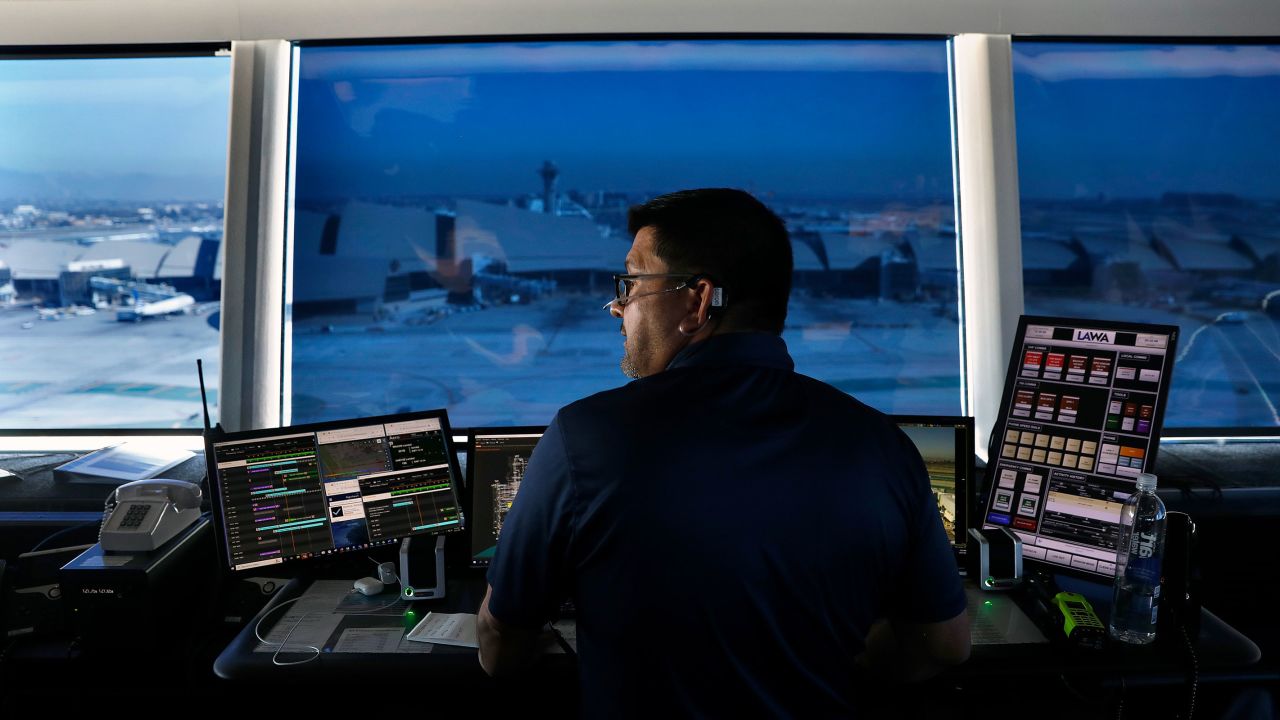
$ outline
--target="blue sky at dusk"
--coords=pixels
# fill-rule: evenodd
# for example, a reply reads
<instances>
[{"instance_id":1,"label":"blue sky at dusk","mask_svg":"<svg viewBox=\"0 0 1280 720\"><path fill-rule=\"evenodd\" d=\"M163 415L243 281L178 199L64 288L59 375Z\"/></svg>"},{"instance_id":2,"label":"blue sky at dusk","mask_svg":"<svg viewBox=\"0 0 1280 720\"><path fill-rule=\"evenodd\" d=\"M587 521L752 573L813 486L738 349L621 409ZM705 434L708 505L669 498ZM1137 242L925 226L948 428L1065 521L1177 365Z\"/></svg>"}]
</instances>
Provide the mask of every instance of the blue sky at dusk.
<instances>
[{"instance_id":1,"label":"blue sky at dusk","mask_svg":"<svg viewBox=\"0 0 1280 720\"><path fill-rule=\"evenodd\" d=\"M510 195L540 190L537 168L548 158L560 166L562 189L656 191L703 185L733 185L768 193L819 195L889 195L949 201L952 192L945 46L944 42L709 42L582 43L303 49L299 92L298 191L300 198L430 194Z\"/></svg>"},{"instance_id":2,"label":"blue sky at dusk","mask_svg":"<svg viewBox=\"0 0 1280 720\"><path fill-rule=\"evenodd\" d=\"M224 195L231 58L210 56L178 58L46 59L0 61L0 197L77 196L111 199L112 193L125 199L162 192L161 198L219 201Z\"/></svg>"},{"instance_id":3,"label":"blue sky at dusk","mask_svg":"<svg viewBox=\"0 0 1280 720\"><path fill-rule=\"evenodd\" d=\"M425 194L503 196L539 191L538 167L549 158L561 167L561 189L649 192L698 185L730 185L786 195L887 197L950 202L951 158L945 41L808 40L588 42L307 47L301 51L298 132L298 189L300 198L370 197ZM1014 59L1020 185L1024 197L1156 197L1167 191L1228 192L1255 198L1280 198L1280 46L1122 45L1015 42ZM215 200L223 195L230 67L228 57L76 60L7 60L0 63L0 199L18 192L89 197L170 193L170 197Z\"/></svg>"},{"instance_id":4,"label":"blue sky at dusk","mask_svg":"<svg viewBox=\"0 0 1280 720\"><path fill-rule=\"evenodd\" d=\"M1014 70L1020 188L1023 198L1098 197L1156 197L1169 191L1224 192L1259 199L1280 199L1280 46L1234 46L1087 45L1054 43L1014 43Z\"/></svg>"}]
</instances>

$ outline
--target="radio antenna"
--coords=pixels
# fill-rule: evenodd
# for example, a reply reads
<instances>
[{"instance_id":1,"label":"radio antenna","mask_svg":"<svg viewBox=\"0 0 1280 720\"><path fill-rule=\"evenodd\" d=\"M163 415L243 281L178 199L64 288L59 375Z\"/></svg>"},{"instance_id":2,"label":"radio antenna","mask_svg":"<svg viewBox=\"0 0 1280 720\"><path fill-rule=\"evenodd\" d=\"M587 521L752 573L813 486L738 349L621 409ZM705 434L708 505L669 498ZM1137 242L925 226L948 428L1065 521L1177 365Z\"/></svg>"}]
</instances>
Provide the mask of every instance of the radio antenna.
<instances>
[{"instance_id":1,"label":"radio antenna","mask_svg":"<svg viewBox=\"0 0 1280 720\"><path fill-rule=\"evenodd\" d=\"M211 424L204 379L203 375L202 360L197 358L196 363L203 409L204 423L205 433L211 431Z\"/></svg>"}]
</instances>

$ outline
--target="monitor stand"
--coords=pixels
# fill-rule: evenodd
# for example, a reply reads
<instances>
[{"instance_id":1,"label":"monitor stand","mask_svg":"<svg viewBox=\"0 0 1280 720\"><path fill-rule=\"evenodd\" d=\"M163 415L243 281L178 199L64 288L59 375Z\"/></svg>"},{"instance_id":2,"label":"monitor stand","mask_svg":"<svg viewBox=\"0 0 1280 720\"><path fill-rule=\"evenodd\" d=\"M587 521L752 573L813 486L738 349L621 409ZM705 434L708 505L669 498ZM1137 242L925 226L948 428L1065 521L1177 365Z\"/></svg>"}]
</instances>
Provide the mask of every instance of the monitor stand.
<instances>
[{"instance_id":1,"label":"monitor stand","mask_svg":"<svg viewBox=\"0 0 1280 720\"><path fill-rule=\"evenodd\" d=\"M440 535L435 537L434 554L434 586L418 587L412 579L417 576L410 574L410 550L412 538L404 538L400 547L400 569L399 579L403 589L401 595L405 601L443 599L446 591L444 546L445 542L445 535ZM425 583L430 575L422 574L423 580L419 582Z\"/></svg>"}]
</instances>

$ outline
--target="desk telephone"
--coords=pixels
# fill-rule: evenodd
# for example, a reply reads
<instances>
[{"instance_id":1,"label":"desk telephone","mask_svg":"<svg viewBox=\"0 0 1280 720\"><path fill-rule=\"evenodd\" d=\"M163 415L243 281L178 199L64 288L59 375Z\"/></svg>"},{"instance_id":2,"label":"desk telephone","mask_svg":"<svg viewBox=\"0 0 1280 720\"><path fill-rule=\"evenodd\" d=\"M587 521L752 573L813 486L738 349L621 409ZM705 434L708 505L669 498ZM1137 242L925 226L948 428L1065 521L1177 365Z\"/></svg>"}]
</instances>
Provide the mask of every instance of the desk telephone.
<instances>
[{"instance_id":1,"label":"desk telephone","mask_svg":"<svg viewBox=\"0 0 1280 720\"><path fill-rule=\"evenodd\" d=\"M103 550L111 552L148 552L156 549L196 521L200 515L201 492L198 485L186 481L165 479L146 479L119 486L109 501L99 539Z\"/></svg>"}]
</instances>

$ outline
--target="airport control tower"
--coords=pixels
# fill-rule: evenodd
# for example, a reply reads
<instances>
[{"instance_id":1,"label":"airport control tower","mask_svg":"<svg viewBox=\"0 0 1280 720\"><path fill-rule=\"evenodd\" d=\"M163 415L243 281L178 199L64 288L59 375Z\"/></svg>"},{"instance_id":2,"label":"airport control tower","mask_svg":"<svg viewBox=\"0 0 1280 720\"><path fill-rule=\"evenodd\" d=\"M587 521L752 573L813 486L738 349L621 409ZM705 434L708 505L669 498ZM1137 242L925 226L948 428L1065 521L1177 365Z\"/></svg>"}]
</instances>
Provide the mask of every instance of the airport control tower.
<instances>
[{"instance_id":1,"label":"airport control tower","mask_svg":"<svg viewBox=\"0 0 1280 720\"><path fill-rule=\"evenodd\" d=\"M559 174L559 169L551 161L547 160L539 171L544 183L543 208L543 213L553 215L557 214L556 193L556 185Z\"/></svg>"}]
</instances>

